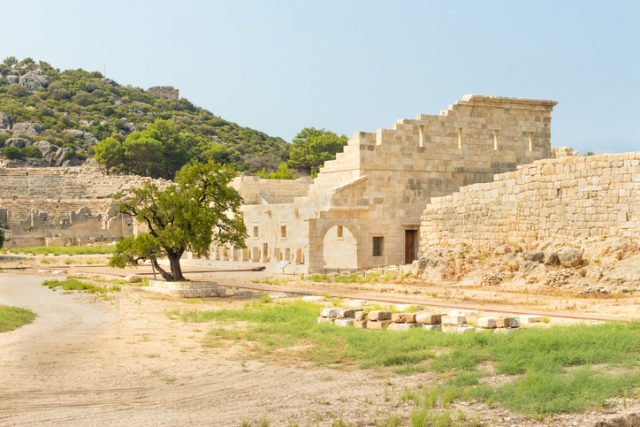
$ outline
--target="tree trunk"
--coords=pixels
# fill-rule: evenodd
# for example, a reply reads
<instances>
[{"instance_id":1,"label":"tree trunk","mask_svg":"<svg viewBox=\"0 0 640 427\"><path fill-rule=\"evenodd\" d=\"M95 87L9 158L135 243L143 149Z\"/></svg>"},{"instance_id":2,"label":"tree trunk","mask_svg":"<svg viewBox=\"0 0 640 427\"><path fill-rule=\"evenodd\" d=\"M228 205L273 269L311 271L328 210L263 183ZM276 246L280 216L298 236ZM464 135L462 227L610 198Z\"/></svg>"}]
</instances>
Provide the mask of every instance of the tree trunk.
<instances>
[{"instance_id":1,"label":"tree trunk","mask_svg":"<svg viewBox=\"0 0 640 427\"><path fill-rule=\"evenodd\" d=\"M175 281L182 281L186 280L183 275L180 264L180 260L182 253L177 253L169 252L167 253L170 264L172 280Z\"/></svg>"},{"instance_id":2,"label":"tree trunk","mask_svg":"<svg viewBox=\"0 0 640 427\"><path fill-rule=\"evenodd\" d=\"M163 268L161 268L157 261L157 260L154 256L151 260L152 264L155 268L155 269L159 271L162 277L165 281L173 281L173 277L171 273L166 272Z\"/></svg>"}]
</instances>

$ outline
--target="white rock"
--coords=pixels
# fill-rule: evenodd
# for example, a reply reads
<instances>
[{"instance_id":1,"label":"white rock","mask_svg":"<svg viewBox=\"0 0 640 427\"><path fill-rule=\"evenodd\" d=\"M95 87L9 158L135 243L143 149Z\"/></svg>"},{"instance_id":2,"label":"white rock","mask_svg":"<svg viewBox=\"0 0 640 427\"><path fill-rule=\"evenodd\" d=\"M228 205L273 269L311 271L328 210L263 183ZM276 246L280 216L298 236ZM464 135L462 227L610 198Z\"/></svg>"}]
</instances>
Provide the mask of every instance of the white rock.
<instances>
[{"instance_id":1,"label":"white rock","mask_svg":"<svg viewBox=\"0 0 640 427\"><path fill-rule=\"evenodd\" d=\"M350 302L349 300L348 306L352 308L361 308L367 305L367 302L363 300L351 300Z\"/></svg>"},{"instance_id":2,"label":"white rock","mask_svg":"<svg viewBox=\"0 0 640 427\"><path fill-rule=\"evenodd\" d=\"M338 309L334 308L325 308L323 309L322 309L320 314L322 317L331 318L336 318L337 316Z\"/></svg>"},{"instance_id":3,"label":"white rock","mask_svg":"<svg viewBox=\"0 0 640 427\"><path fill-rule=\"evenodd\" d=\"M423 324L422 327L424 330L435 331L441 331L442 329L441 325L437 324Z\"/></svg>"},{"instance_id":4,"label":"white rock","mask_svg":"<svg viewBox=\"0 0 640 427\"><path fill-rule=\"evenodd\" d=\"M387 329L391 331L407 331L411 329L416 326L418 326L416 324L406 323L391 323L388 327Z\"/></svg>"},{"instance_id":5,"label":"white rock","mask_svg":"<svg viewBox=\"0 0 640 427\"><path fill-rule=\"evenodd\" d=\"M312 295L302 296L301 300L305 302L321 302L325 300L326 299L322 296Z\"/></svg>"},{"instance_id":6,"label":"white rock","mask_svg":"<svg viewBox=\"0 0 640 427\"><path fill-rule=\"evenodd\" d=\"M481 317L477 319L477 323L478 327L486 329L491 329L496 328L496 319L491 317Z\"/></svg>"}]
</instances>

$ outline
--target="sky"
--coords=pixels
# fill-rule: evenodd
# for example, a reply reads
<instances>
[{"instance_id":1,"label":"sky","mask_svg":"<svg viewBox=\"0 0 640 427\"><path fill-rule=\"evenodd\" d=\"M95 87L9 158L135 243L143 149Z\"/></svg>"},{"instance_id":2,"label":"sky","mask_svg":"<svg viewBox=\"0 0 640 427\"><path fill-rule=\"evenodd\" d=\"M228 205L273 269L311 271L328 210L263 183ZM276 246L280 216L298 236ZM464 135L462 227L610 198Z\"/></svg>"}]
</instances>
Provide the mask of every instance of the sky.
<instances>
[{"instance_id":1,"label":"sky","mask_svg":"<svg viewBox=\"0 0 640 427\"><path fill-rule=\"evenodd\" d=\"M325 128L350 136L353 132L389 128L400 118L413 118L420 114L436 114L467 93L558 100L552 116L552 146L571 146L582 152L640 151L640 1L535 1L319 0L315 1L243 0L215 1L111 0L107 3L88 0L22 0L3 3L0 27L0 56L33 57L61 69L74 68L100 71L120 83L146 88L155 85L175 85L184 97L226 119L290 140L303 127Z\"/></svg>"}]
</instances>

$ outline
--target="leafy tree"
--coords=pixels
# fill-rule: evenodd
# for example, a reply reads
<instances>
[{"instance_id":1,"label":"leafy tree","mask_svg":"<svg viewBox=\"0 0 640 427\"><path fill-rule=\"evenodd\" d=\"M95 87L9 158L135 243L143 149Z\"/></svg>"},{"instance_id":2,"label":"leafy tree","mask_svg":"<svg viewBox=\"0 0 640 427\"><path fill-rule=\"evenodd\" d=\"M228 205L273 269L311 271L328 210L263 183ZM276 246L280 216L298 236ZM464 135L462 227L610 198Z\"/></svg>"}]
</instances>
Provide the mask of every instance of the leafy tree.
<instances>
[{"instance_id":1,"label":"leafy tree","mask_svg":"<svg viewBox=\"0 0 640 427\"><path fill-rule=\"evenodd\" d=\"M211 162L205 163L191 163L183 167L176 175L175 182L161 189L157 184L150 182L126 195L117 195L116 200L120 201L120 210L146 225L147 231L140 233L136 236L123 239L118 243L115 253L110 262L112 266L123 267L128 264L135 264L142 260L149 260L166 281L185 280L180 265L181 256L188 250L199 256L207 256L213 240L220 244L230 243L237 247L243 247L246 234L245 226L239 210L242 200L238 192L227 185L236 174L231 168ZM156 261L162 256L167 256L170 266L170 272L165 271Z\"/></svg>"},{"instance_id":2,"label":"leafy tree","mask_svg":"<svg viewBox=\"0 0 640 427\"><path fill-rule=\"evenodd\" d=\"M97 162L105 166L109 170L113 170L158 178L172 179L176 172L190 159L192 145L189 138L184 134L179 132L172 121L159 119L143 130L134 132L129 135L121 142L112 137L106 138L97 145L94 150L94 155Z\"/></svg>"},{"instance_id":3,"label":"leafy tree","mask_svg":"<svg viewBox=\"0 0 640 427\"><path fill-rule=\"evenodd\" d=\"M288 165L293 168L303 171L312 175L316 175L325 161L335 159L337 153L342 151L348 140L344 135L340 136L335 133L325 129L305 128L299 132L293 140L290 148L289 155Z\"/></svg>"},{"instance_id":4,"label":"leafy tree","mask_svg":"<svg viewBox=\"0 0 640 427\"><path fill-rule=\"evenodd\" d=\"M269 179L294 179L295 177L294 171L289 168L286 163L280 163L276 171L269 172L264 169L260 170L257 174L260 178Z\"/></svg>"}]
</instances>

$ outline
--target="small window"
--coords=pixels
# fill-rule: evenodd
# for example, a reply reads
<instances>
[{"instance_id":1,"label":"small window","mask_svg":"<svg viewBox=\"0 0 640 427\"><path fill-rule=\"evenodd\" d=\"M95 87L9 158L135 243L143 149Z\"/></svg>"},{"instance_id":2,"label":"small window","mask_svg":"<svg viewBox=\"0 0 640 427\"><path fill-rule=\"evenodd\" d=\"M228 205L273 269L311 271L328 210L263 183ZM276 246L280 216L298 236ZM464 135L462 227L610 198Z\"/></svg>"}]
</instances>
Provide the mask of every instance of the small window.
<instances>
[{"instance_id":1,"label":"small window","mask_svg":"<svg viewBox=\"0 0 640 427\"><path fill-rule=\"evenodd\" d=\"M254 238L258 238L259 236L259 229L257 225L254 225L253 228L253 236Z\"/></svg>"},{"instance_id":2,"label":"small window","mask_svg":"<svg viewBox=\"0 0 640 427\"><path fill-rule=\"evenodd\" d=\"M529 152L532 152L533 144L533 132L529 132L528 135L528 148Z\"/></svg>"},{"instance_id":3,"label":"small window","mask_svg":"<svg viewBox=\"0 0 640 427\"><path fill-rule=\"evenodd\" d=\"M337 228L337 238L342 239L343 237L343 227L342 225L338 225Z\"/></svg>"},{"instance_id":4,"label":"small window","mask_svg":"<svg viewBox=\"0 0 640 427\"><path fill-rule=\"evenodd\" d=\"M281 225L280 228L280 234L281 238L286 239L287 235L287 230L286 225Z\"/></svg>"},{"instance_id":5,"label":"small window","mask_svg":"<svg viewBox=\"0 0 640 427\"><path fill-rule=\"evenodd\" d=\"M458 128L457 136L458 138L458 149L462 149L462 142L463 130L462 128Z\"/></svg>"},{"instance_id":6,"label":"small window","mask_svg":"<svg viewBox=\"0 0 640 427\"><path fill-rule=\"evenodd\" d=\"M375 256L382 256L383 254L384 237L378 236L376 236L372 238L373 248L372 255Z\"/></svg>"},{"instance_id":7,"label":"small window","mask_svg":"<svg viewBox=\"0 0 640 427\"><path fill-rule=\"evenodd\" d=\"M493 130L493 134L494 150L498 150L498 146L499 132L498 130Z\"/></svg>"}]
</instances>

